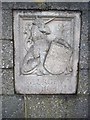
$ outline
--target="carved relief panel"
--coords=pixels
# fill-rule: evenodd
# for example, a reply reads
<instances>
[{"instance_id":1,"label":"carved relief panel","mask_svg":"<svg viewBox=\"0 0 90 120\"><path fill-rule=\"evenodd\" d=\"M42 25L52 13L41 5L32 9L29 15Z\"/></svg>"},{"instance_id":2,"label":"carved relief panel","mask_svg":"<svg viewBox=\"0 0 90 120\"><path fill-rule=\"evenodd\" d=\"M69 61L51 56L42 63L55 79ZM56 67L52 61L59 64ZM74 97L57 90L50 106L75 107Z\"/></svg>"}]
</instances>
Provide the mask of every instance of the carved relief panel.
<instances>
[{"instance_id":1,"label":"carved relief panel","mask_svg":"<svg viewBox=\"0 0 90 120\"><path fill-rule=\"evenodd\" d=\"M26 94L61 94L59 93L68 94L72 94L76 92L77 80L78 63L79 55L79 51L80 31L80 13L68 12L55 11L51 12L44 12L46 11L40 12L32 11L28 12L22 11L15 11L14 14L14 31L15 51L15 85L16 91L17 93Z\"/></svg>"}]
</instances>

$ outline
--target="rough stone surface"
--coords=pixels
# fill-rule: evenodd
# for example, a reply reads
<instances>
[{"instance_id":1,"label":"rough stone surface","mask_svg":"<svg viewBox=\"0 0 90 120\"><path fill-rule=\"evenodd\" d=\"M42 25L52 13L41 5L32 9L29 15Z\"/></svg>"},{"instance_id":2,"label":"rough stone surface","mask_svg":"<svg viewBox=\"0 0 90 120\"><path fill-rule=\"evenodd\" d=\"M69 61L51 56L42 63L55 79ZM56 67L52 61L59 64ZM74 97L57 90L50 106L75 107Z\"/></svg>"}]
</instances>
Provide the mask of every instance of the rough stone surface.
<instances>
[{"instance_id":1,"label":"rough stone surface","mask_svg":"<svg viewBox=\"0 0 90 120\"><path fill-rule=\"evenodd\" d=\"M16 2L9 3L7 2L2 2L2 8L5 9L27 9L25 10L30 9L39 9L50 10L48 9L54 10L52 9L56 10L54 9L63 10L87 10L88 8L88 3L85 2L85 3L78 2L74 3L67 2L69 3L65 2L60 2L62 3L58 2L52 2L44 3L46 2L38 3L34 2L30 3L32 2L29 3L25 2L27 3L23 2L25 3L19 2L20 3Z\"/></svg>"},{"instance_id":2,"label":"rough stone surface","mask_svg":"<svg viewBox=\"0 0 90 120\"><path fill-rule=\"evenodd\" d=\"M0 120L2 117L2 96L0 96Z\"/></svg>"},{"instance_id":3,"label":"rough stone surface","mask_svg":"<svg viewBox=\"0 0 90 120\"><path fill-rule=\"evenodd\" d=\"M24 100L23 97L24 96L3 96L2 101L2 118L24 118L24 101L22 100Z\"/></svg>"},{"instance_id":4,"label":"rough stone surface","mask_svg":"<svg viewBox=\"0 0 90 120\"><path fill-rule=\"evenodd\" d=\"M90 106L90 94L88 97L88 113L90 113L90 108L89 110ZM88 118L90 118L90 114L88 114Z\"/></svg>"},{"instance_id":5,"label":"rough stone surface","mask_svg":"<svg viewBox=\"0 0 90 120\"><path fill-rule=\"evenodd\" d=\"M35 96L31 95L33 96L28 96L27 99L27 106L26 104L27 111L28 115L27 113L28 118L88 118L88 98L87 96L83 96L79 95L80 96L74 95L72 95L68 96L70 95L59 96L55 95L51 96L47 95L48 96L38 95Z\"/></svg>"},{"instance_id":6,"label":"rough stone surface","mask_svg":"<svg viewBox=\"0 0 90 120\"><path fill-rule=\"evenodd\" d=\"M89 81L88 70L80 70L79 73L78 82L78 86L77 93L80 94L89 94Z\"/></svg>"},{"instance_id":7,"label":"rough stone surface","mask_svg":"<svg viewBox=\"0 0 90 120\"><path fill-rule=\"evenodd\" d=\"M14 24L15 54L15 85L16 91L17 93L26 94L57 94L61 93L66 94L72 94L76 92L77 76L79 55L79 51L80 31L80 11L79 13L73 12L61 12L63 11L56 12L58 11L51 12L47 11L37 12L30 11L32 12L24 11L15 11L14 14ZM35 21L32 16L36 17ZM41 16L42 18L37 17L37 16Z\"/></svg>"},{"instance_id":8,"label":"rough stone surface","mask_svg":"<svg viewBox=\"0 0 90 120\"><path fill-rule=\"evenodd\" d=\"M13 66L13 41L7 40L2 40L2 68L12 68Z\"/></svg>"},{"instance_id":9,"label":"rough stone surface","mask_svg":"<svg viewBox=\"0 0 90 120\"><path fill-rule=\"evenodd\" d=\"M2 72L2 94L8 95L6 94L10 95L8 94L14 94L14 83L13 74L13 70L11 69L3 69Z\"/></svg>"},{"instance_id":10,"label":"rough stone surface","mask_svg":"<svg viewBox=\"0 0 90 120\"><path fill-rule=\"evenodd\" d=\"M0 40L0 69L2 66L2 51L1 53L2 49L2 40Z\"/></svg>"},{"instance_id":11,"label":"rough stone surface","mask_svg":"<svg viewBox=\"0 0 90 120\"><path fill-rule=\"evenodd\" d=\"M88 65L89 54L88 47L88 41L87 40L85 41L80 41L82 42L80 48L80 67L79 65L80 69L88 69L89 66Z\"/></svg>"},{"instance_id":12,"label":"rough stone surface","mask_svg":"<svg viewBox=\"0 0 90 120\"><path fill-rule=\"evenodd\" d=\"M13 23L12 18L12 10L2 10L2 39L12 39L12 21Z\"/></svg>"},{"instance_id":13,"label":"rough stone surface","mask_svg":"<svg viewBox=\"0 0 90 120\"><path fill-rule=\"evenodd\" d=\"M2 69L0 69L0 96L2 93Z\"/></svg>"},{"instance_id":14,"label":"rough stone surface","mask_svg":"<svg viewBox=\"0 0 90 120\"><path fill-rule=\"evenodd\" d=\"M48 96L40 95L30 95L32 96L28 96L27 99L27 111L28 115L27 115L28 117L26 118L65 118L66 116L66 112L65 114L66 110L66 104L65 97L63 96L53 96L55 95L51 96L47 95Z\"/></svg>"},{"instance_id":15,"label":"rough stone surface","mask_svg":"<svg viewBox=\"0 0 90 120\"><path fill-rule=\"evenodd\" d=\"M72 10L78 10L82 11L80 10L84 11L88 10L88 2L78 2L74 3L72 2L68 2L69 9Z\"/></svg>"},{"instance_id":16,"label":"rough stone surface","mask_svg":"<svg viewBox=\"0 0 90 120\"><path fill-rule=\"evenodd\" d=\"M67 117L65 118L88 118L88 113L89 115L88 110L88 96L84 95L86 96L80 96L82 95L76 96L78 95L74 96L76 95L72 96L68 96L67 99Z\"/></svg>"},{"instance_id":17,"label":"rough stone surface","mask_svg":"<svg viewBox=\"0 0 90 120\"><path fill-rule=\"evenodd\" d=\"M88 41L88 11L83 11L82 14L81 18L82 22L81 31L81 37L80 50L80 67L79 65L80 69L87 69L88 67L88 54L89 56L88 49L88 44L89 46Z\"/></svg>"},{"instance_id":18,"label":"rough stone surface","mask_svg":"<svg viewBox=\"0 0 90 120\"><path fill-rule=\"evenodd\" d=\"M1 0L0 1L0 40L2 37L2 5Z\"/></svg>"}]
</instances>

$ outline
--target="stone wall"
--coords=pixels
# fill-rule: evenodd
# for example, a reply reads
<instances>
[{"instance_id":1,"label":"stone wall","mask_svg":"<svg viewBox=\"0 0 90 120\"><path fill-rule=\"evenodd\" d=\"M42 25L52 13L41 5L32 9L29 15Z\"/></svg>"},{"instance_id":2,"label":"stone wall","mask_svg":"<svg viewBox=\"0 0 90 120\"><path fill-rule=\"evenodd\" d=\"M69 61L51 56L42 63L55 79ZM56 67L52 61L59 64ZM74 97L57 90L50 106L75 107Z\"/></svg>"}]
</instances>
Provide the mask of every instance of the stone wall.
<instances>
[{"instance_id":1,"label":"stone wall","mask_svg":"<svg viewBox=\"0 0 90 120\"><path fill-rule=\"evenodd\" d=\"M88 82L88 57L89 53L88 48L89 43L88 42L88 14L89 12L88 7L88 3L52 3L27 3L19 2L21 3L14 2L10 3L2 2L2 37L0 40L0 44L2 41L2 66L1 64L0 69L2 72L2 95L0 98L2 97L2 118L88 118L88 99L89 95ZM15 90L15 73L14 69L15 65L15 59L14 36L15 38L13 31L14 31L13 26L13 11L15 10L42 10L46 10L51 11L55 10L66 11L73 11L77 12L77 11L81 12L81 19L80 48L78 68L78 78L77 93L72 95L62 95L64 94L56 95L25 95L17 94Z\"/></svg>"}]
</instances>

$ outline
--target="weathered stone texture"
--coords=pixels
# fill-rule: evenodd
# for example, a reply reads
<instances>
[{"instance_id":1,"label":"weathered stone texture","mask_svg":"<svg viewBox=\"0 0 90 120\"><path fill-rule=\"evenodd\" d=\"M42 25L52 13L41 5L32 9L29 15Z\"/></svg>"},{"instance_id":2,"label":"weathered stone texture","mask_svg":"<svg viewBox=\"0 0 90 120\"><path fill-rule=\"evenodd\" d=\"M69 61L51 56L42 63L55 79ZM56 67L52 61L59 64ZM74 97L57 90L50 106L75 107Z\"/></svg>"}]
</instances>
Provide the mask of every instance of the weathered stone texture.
<instances>
[{"instance_id":1,"label":"weathered stone texture","mask_svg":"<svg viewBox=\"0 0 90 120\"><path fill-rule=\"evenodd\" d=\"M88 73L89 75L88 70L79 70L78 83L78 85L77 94L81 95L79 94L89 94L89 78Z\"/></svg>"},{"instance_id":2,"label":"weathered stone texture","mask_svg":"<svg viewBox=\"0 0 90 120\"><path fill-rule=\"evenodd\" d=\"M26 10L31 9L35 9L39 10L37 9L51 10L56 10L54 9L61 10L88 10L88 3L86 2L83 3L79 2L74 3L72 2L73 3L69 2L71 3L67 2L47 2L49 3L45 2L47 3L43 2L42 3L34 2L31 3L30 1L29 3L25 2L21 3L23 2L14 2L10 3L6 2L2 2L2 9L26 9Z\"/></svg>"},{"instance_id":3,"label":"weathered stone texture","mask_svg":"<svg viewBox=\"0 0 90 120\"><path fill-rule=\"evenodd\" d=\"M2 68L12 68L13 66L13 41L9 40L2 40Z\"/></svg>"},{"instance_id":4,"label":"weathered stone texture","mask_svg":"<svg viewBox=\"0 0 90 120\"><path fill-rule=\"evenodd\" d=\"M47 95L48 96L44 95L30 95L32 96L28 96L27 99L27 108L28 118L65 118L66 116L66 104L65 97L63 96L56 96L52 95L54 96L50 95L51 96Z\"/></svg>"},{"instance_id":5,"label":"weathered stone texture","mask_svg":"<svg viewBox=\"0 0 90 120\"><path fill-rule=\"evenodd\" d=\"M88 98L87 96L83 96L79 95L80 96L70 95L72 96L67 95L63 96L62 95L60 96L54 95L48 96L50 95L45 96L39 95L35 96L31 95L33 96L28 96L27 99L27 103L26 107L28 115L28 118L88 118Z\"/></svg>"},{"instance_id":6,"label":"weathered stone texture","mask_svg":"<svg viewBox=\"0 0 90 120\"><path fill-rule=\"evenodd\" d=\"M2 10L2 39L12 39L12 25L13 21L12 18L13 20L12 16L13 18L12 14L12 10Z\"/></svg>"},{"instance_id":7,"label":"weathered stone texture","mask_svg":"<svg viewBox=\"0 0 90 120\"><path fill-rule=\"evenodd\" d=\"M80 31L80 12L76 13L77 12L66 12L58 11L60 12L54 11L54 12L46 11L38 12L34 11L28 12L30 11L26 11L22 10L24 11L14 11L14 30L15 50L15 88L17 93L26 94L60 94L58 93L65 94L71 94L76 93L77 76L79 55L79 51ZM35 20L32 18L35 17Z\"/></svg>"},{"instance_id":8,"label":"weathered stone texture","mask_svg":"<svg viewBox=\"0 0 90 120\"><path fill-rule=\"evenodd\" d=\"M75 10L84 11L88 10L88 2L68 2L69 10Z\"/></svg>"},{"instance_id":9,"label":"weathered stone texture","mask_svg":"<svg viewBox=\"0 0 90 120\"><path fill-rule=\"evenodd\" d=\"M86 118L87 120L88 117L88 113L89 115L88 110L88 96L84 95L86 96L80 96L82 95L77 96L73 95L74 96L68 96L67 99L67 118Z\"/></svg>"},{"instance_id":10,"label":"weathered stone texture","mask_svg":"<svg viewBox=\"0 0 90 120\"><path fill-rule=\"evenodd\" d=\"M81 17L81 36L80 49L80 62L79 63L80 67L79 65L80 69L87 69L88 67L88 55L89 57L88 48L88 26L89 28L88 23L88 11L83 11Z\"/></svg>"},{"instance_id":11,"label":"weathered stone texture","mask_svg":"<svg viewBox=\"0 0 90 120\"><path fill-rule=\"evenodd\" d=\"M2 118L24 118L24 101L23 96L3 96L2 101Z\"/></svg>"},{"instance_id":12,"label":"weathered stone texture","mask_svg":"<svg viewBox=\"0 0 90 120\"><path fill-rule=\"evenodd\" d=\"M11 94L9 95L14 94L14 84L13 73L13 69L3 69L2 72L2 94L6 95L9 94L7 95Z\"/></svg>"},{"instance_id":13,"label":"weathered stone texture","mask_svg":"<svg viewBox=\"0 0 90 120\"><path fill-rule=\"evenodd\" d=\"M2 68L2 51L1 53L2 49L2 40L0 40L0 68Z\"/></svg>"},{"instance_id":14,"label":"weathered stone texture","mask_svg":"<svg viewBox=\"0 0 90 120\"><path fill-rule=\"evenodd\" d=\"M0 95L2 95L2 69L0 69Z\"/></svg>"},{"instance_id":15,"label":"weathered stone texture","mask_svg":"<svg viewBox=\"0 0 90 120\"><path fill-rule=\"evenodd\" d=\"M0 96L0 120L2 117L2 96Z\"/></svg>"},{"instance_id":16,"label":"weathered stone texture","mask_svg":"<svg viewBox=\"0 0 90 120\"><path fill-rule=\"evenodd\" d=\"M2 5L1 0L0 1L0 40L2 37Z\"/></svg>"}]
</instances>

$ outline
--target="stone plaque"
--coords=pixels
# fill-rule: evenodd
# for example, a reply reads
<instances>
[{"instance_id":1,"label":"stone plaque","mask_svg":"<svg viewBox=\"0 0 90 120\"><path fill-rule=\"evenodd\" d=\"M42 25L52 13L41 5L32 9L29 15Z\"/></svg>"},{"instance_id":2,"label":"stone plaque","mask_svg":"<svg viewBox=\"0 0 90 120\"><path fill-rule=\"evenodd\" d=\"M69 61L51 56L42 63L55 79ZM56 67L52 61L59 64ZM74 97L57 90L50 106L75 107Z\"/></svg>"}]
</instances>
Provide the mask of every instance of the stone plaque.
<instances>
[{"instance_id":1,"label":"stone plaque","mask_svg":"<svg viewBox=\"0 0 90 120\"><path fill-rule=\"evenodd\" d=\"M67 11L69 12L55 11L14 11L14 33L15 53L15 88L17 93L24 94L73 94L76 92L77 82L78 63L79 59L79 51L80 31L80 13L78 12L73 12Z\"/></svg>"}]
</instances>

